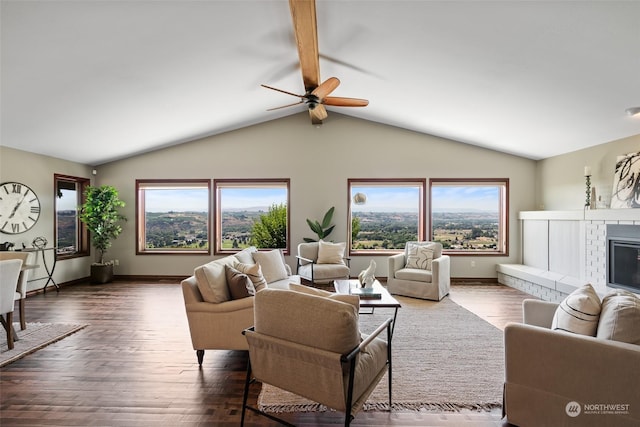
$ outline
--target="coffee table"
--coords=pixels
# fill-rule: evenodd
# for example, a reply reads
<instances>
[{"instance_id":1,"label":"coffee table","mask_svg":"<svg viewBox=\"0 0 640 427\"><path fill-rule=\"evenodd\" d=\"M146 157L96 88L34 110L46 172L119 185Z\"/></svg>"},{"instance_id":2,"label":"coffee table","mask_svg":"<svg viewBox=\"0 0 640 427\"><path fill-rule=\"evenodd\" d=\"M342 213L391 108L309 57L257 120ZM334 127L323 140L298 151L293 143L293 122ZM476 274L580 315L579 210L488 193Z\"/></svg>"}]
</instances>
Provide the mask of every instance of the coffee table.
<instances>
[{"instance_id":1,"label":"coffee table","mask_svg":"<svg viewBox=\"0 0 640 427\"><path fill-rule=\"evenodd\" d=\"M377 299L360 298L360 308L372 308L373 311L377 308L393 308L394 310L393 323L391 329L392 336L395 327L398 310L402 305L390 294L386 288L382 286L378 280L376 280L373 285L375 292L380 293L381 298ZM348 280L334 280L334 288L336 293L341 294L350 294L350 289L360 287L359 281L356 279L352 279Z\"/></svg>"}]
</instances>

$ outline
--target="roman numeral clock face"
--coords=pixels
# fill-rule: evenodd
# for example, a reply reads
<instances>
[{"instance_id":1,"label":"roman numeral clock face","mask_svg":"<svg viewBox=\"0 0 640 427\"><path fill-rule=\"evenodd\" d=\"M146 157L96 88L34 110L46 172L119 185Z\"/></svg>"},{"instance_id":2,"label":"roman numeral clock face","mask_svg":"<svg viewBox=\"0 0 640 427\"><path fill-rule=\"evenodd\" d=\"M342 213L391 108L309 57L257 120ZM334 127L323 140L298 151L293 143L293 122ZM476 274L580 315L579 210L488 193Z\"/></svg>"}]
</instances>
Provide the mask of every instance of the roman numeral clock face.
<instances>
[{"instance_id":1,"label":"roman numeral clock face","mask_svg":"<svg viewBox=\"0 0 640 427\"><path fill-rule=\"evenodd\" d=\"M40 203L36 194L27 186L23 184L15 182L5 182L0 185L0 232L8 234L17 234L25 232L33 227L36 223L40 215Z\"/></svg>"}]
</instances>

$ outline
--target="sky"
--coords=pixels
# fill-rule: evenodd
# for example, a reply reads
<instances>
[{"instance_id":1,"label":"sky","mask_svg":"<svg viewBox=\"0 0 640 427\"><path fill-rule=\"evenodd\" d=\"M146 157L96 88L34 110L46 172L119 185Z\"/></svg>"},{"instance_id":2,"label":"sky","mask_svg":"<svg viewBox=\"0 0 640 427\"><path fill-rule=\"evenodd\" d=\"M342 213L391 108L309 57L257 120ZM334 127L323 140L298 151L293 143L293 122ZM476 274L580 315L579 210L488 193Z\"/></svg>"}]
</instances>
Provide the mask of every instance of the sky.
<instances>
[{"instance_id":1,"label":"sky","mask_svg":"<svg viewBox=\"0 0 640 427\"><path fill-rule=\"evenodd\" d=\"M469 186L438 186L432 188L432 211L441 211L467 209L496 211L499 199L499 192L497 187ZM352 194L360 192L365 194L367 198L365 205L352 205L352 211L357 212L366 212L373 211L418 212L418 187L374 187L352 186ZM146 208L147 212L190 211L208 211L207 189L193 189L167 190L157 189L152 191L147 191ZM221 189L222 204L228 209L237 209L266 208L275 203L287 203L286 188L267 188L257 189L235 188ZM57 210L75 209L75 196L63 190L63 197L57 200Z\"/></svg>"}]
</instances>

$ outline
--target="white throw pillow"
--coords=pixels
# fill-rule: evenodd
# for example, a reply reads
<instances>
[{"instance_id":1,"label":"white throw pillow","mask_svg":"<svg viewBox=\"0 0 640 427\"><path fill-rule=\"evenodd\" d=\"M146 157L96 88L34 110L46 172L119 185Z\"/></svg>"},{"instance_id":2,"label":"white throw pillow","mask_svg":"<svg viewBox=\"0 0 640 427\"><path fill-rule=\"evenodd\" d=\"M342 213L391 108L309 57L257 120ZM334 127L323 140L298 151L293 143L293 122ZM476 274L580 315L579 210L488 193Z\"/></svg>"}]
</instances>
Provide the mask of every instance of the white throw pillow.
<instances>
[{"instance_id":1,"label":"white throw pillow","mask_svg":"<svg viewBox=\"0 0 640 427\"><path fill-rule=\"evenodd\" d=\"M225 265L233 266L237 263L237 259L231 255L208 263L202 266L196 268L194 272L199 290L205 302L218 303L225 302L231 300L226 279L225 270Z\"/></svg>"},{"instance_id":2,"label":"white throw pillow","mask_svg":"<svg viewBox=\"0 0 640 427\"><path fill-rule=\"evenodd\" d=\"M570 332L583 335L595 336L597 331L599 318L601 310L601 301L594 289L589 283L579 288L566 297L557 308L553 319L551 329Z\"/></svg>"},{"instance_id":3,"label":"white throw pillow","mask_svg":"<svg viewBox=\"0 0 640 427\"><path fill-rule=\"evenodd\" d=\"M257 292L267 287L267 283L262 273L261 266L258 264L253 264L237 263L234 267L241 272L245 274L250 278L254 285L256 292Z\"/></svg>"},{"instance_id":4,"label":"white throw pillow","mask_svg":"<svg viewBox=\"0 0 640 427\"><path fill-rule=\"evenodd\" d=\"M640 345L640 298L630 292L623 290L614 290L609 293L603 298L602 305L602 309L598 325L596 337L606 339Z\"/></svg>"},{"instance_id":5,"label":"white throw pillow","mask_svg":"<svg viewBox=\"0 0 640 427\"><path fill-rule=\"evenodd\" d=\"M434 255L434 248L429 246L424 246L412 245L409 247L407 260L405 268L410 268L427 270L431 271L432 267L432 263Z\"/></svg>"},{"instance_id":6,"label":"white throw pillow","mask_svg":"<svg viewBox=\"0 0 640 427\"><path fill-rule=\"evenodd\" d=\"M346 242L337 243L326 242L320 239L319 243L317 264L344 264L344 255L346 247Z\"/></svg>"},{"instance_id":7,"label":"white throw pillow","mask_svg":"<svg viewBox=\"0 0 640 427\"><path fill-rule=\"evenodd\" d=\"M253 257L254 261L261 266L262 272L267 283L272 283L279 280L285 279L289 277L286 269L281 251L277 249L266 252L254 252Z\"/></svg>"}]
</instances>

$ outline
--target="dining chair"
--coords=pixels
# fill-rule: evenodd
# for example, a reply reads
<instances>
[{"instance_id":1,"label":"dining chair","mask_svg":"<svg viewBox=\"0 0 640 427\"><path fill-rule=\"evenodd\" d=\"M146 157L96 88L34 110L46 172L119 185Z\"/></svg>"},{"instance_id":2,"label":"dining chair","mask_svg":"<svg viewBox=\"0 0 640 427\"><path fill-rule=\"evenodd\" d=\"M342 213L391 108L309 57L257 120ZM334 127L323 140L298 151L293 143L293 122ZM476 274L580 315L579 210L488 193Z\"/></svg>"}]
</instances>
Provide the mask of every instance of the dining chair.
<instances>
[{"instance_id":1,"label":"dining chair","mask_svg":"<svg viewBox=\"0 0 640 427\"><path fill-rule=\"evenodd\" d=\"M26 265L29 254L28 252L14 251L5 251L0 253L0 261L11 259L18 259L22 260L22 269L16 289L15 300L19 300L19 306L20 326L21 330L26 330L25 301L27 293L28 270L24 270L24 265Z\"/></svg>"},{"instance_id":2,"label":"dining chair","mask_svg":"<svg viewBox=\"0 0 640 427\"><path fill-rule=\"evenodd\" d=\"M22 260L17 259L0 261L0 320L6 331L7 337L7 344L9 349L14 349L13 329L12 325L15 300L16 289L22 265Z\"/></svg>"}]
</instances>

